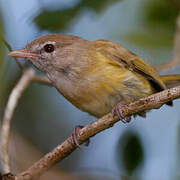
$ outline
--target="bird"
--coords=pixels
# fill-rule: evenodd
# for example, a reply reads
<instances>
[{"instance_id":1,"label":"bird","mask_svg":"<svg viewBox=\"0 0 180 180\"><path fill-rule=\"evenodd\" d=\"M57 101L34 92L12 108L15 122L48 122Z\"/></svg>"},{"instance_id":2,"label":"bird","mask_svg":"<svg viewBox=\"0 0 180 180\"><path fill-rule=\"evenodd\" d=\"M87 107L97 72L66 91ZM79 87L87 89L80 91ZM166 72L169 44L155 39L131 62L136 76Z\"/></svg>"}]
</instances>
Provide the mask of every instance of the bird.
<instances>
[{"instance_id":1,"label":"bird","mask_svg":"<svg viewBox=\"0 0 180 180\"><path fill-rule=\"evenodd\" d=\"M38 38L29 43L22 49L13 51L8 54L9 56L19 58L24 58L30 61L36 68L45 73L55 88L68 100L75 106L81 110L90 114L98 118L110 112L117 116L124 122L130 122L131 117L123 117L121 111L122 105L130 103L139 99L164 90L175 85L180 84L180 75L168 75L160 76L151 65L150 65L141 58L126 48L117 43L107 40L98 40L90 41L77 36L58 34L49 34ZM79 147L77 139L79 129L83 127L77 126L73 134L73 143ZM146 112L143 111L136 114L144 117L146 116ZM172 106L172 101L170 101L166 104Z\"/></svg>"}]
</instances>

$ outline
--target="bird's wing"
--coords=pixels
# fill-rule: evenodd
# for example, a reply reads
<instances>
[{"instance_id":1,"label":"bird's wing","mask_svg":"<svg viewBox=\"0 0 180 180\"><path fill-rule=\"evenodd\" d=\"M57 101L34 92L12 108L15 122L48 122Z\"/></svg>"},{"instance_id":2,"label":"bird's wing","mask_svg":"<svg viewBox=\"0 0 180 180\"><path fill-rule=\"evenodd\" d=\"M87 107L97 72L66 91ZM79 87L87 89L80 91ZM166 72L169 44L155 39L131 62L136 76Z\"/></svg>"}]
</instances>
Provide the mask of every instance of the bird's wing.
<instances>
[{"instance_id":1,"label":"bird's wing","mask_svg":"<svg viewBox=\"0 0 180 180\"><path fill-rule=\"evenodd\" d=\"M147 63L141 58L133 53L127 49L116 43L110 42L112 41L102 40L96 40L98 41L93 41L93 46L91 46L97 49L95 50L105 57L122 66L140 74L147 78L152 85L156 90L158 92L163 90L166 89L166 85L164 83L161 79L157 72ZM172 102L168 102L167 104L172 106Z\"/></svg>"},{"instance_id":2,"label":"bird's wing","mask_svg":"<svg viewBox=\"0 0 180 180\"><path fill-rule=\"evenodd\" d=\"M147 63L141 58L133 53L127 49L118 44L114 43L110 41L104 40L96 40L98 41L93 41L94 46L98 52L102 55L120 65L121 66L128 68L128 69L143 75L151 82L153 86L158 92L163 90L167 88L156 71Z\"/></svg>"}]
</instances>

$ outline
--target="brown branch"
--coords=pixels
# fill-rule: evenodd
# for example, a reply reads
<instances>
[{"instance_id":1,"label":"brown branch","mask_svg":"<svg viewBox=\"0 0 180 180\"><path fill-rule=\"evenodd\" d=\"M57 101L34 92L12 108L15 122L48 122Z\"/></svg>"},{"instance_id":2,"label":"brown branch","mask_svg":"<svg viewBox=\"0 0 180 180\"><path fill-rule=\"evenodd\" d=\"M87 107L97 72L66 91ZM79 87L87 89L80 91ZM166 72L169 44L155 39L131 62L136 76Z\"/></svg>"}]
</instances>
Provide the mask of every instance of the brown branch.
<instances>
[{"instance_id":1,"label":"brown branch","mask_svg":"<svg viewBox=\"0 0 180 180\"><path fill-rule=\"evenodd\" d=\"M178 65L180 65L180 58L175 58L165 63L161 64L156 68L155 67L156 71L160 72L165 71L172 69Z\"/></svg>"},{"instance_id":2,"label":"brown branch","mask_svg":"<svg viewBox=\"0 0 180 180\"><path fill-rule=\"evenodd\" d=\"M9 51L12 51L12 47L10 45L1 34L0 37L0 38ZM21 71L22 69L23 71L23 66L20 61L16 58L15 59L17 64Z\"/></svg>"},{"instance_id":3,"label":"brown branch","mask_svg":"<svg viewBox=\"0 0 180 180\"><path fill-rule=\"evenodd\" d=\"M1 157L2 157L3 167L5 172L10 172L8 151L8 146L10 127L10 122L15 108L19 98L24 90L28 85L31 81L51 85L51 83L46 77L42 77L35 74L34 70L32 69L25 70L23 66L21 67L18 60L15 60L23 71L23 75L19 82L13 90L11 95L10 95L8 103L5 112L2 130L1 143L2 152ZM53 150L38 161L25 171L13 177L18 180L25 180L23 179L29 180L36 179L39 177L56 163L60 161L66 157L77 148L71 143L70 137L58 146ZM122 110L124 117L134 114L143 110L149 110L159 106L169 101L180 97L180 86L172 88L139 100L128 105L122 106ZM89 124L82 129L81 128L80 134L78 139L80 144L85 142L89 138L106 129L114 125L114 123L118 122L118 118L116 117L113 118L111 112L109 114L101 118L94 122ZM179 15L177 26L177 30L175 38L175 42L174 59L166 63L159 66L158 71L166 70L175 67L180 61L180 53L179 55L180 49L180 17ZM12 47L4 40L3 41L10 51ZM29 72L33 74L24 75Z\"/></svg>"},{"instance_id":4,"label":"brown branch","mask_svg":"<svg viewBox=\"0 0 180 180\"><path fill-rule=\"evenodd\" d=\"M175 59L179 59L178 63L179 62L180 64L180 12L179 15L177 19L177 28L174 41L174 57Z\"/></svg>"},{"instance_id":5,"label":"brown branch","mask_svg":"<svg viewBox=\"0 0 180 180\"><path fill-rule=\"evenodd\" d=\"M25 171L21 173L16 175L15 178L17 180L30 180L37 179L50 168L58 162L62 160L74 151L77 148L71 143L71 139L69 136L69 138L43 157L37 162L30 167L30 168ZM142 111L145 110L149 110L162 105L163 104L167 103L169 101L176 99L180 97L180 86L175 87L152 95L141 99L127 105L123 105L121 108L123 115L123 117L126 117ZM80 133L78 139L79 143L81 144L85 142L91 137L104 130L111 127L117 122L119 121L117 117L113 118L111 112L103 117L87 125L82 129L81 128Z\"/></svg>"},{"instance_id":6,"label":"brown branch","mask_svg":"<svg viewBox=\"0 0 180 180\"><path fill-rule=\"evenodd\" d=\"M1 139L1 160L4 172L6 173L10 172L9 158L8 153L8 146L10 131L10 126L12 117L17 104L20 97L21 97L22 93L29 84L31 81L31 80L35 73L34 72L32 69L28 69L23 71L23 76L22 74L21 78L15 87L12 91L9 97L7 105L5 109L5 111L2 124Z\"/></svg>"},{"instance_id":7,"label":"brown branch","mask_svg":"<svg viewBox=\"0 0 180 180\"><path fill-rule=\"evenodd\" d=\"M34 73L32 80L34 82L36 82L47 85L52 85L52 84L47 77L43 76L39 76ZM0 37L1 40L10 52L13 51L13 50L11 46L5 39L1 34ZM17 61L16 62L21 70L22 71L26 70L25 69L25 68L18 59L19 58L13 58ZM32 70L33 72L33 69Z\"/></svg>"},{"instance_id":8,"label":"brown branch","mask_svg":"<svg viewBox=\"0 0 180 180\"><path fill-rule=\"evenodd\" d=\"M48 85L51 85L51 82L45 77L36 75L35 71L32 68L26 69L24 67L21 63L17 58L15 58L18 65L22 72L22 74L21 78L15 87L12 91L11 96L10 94L9 98L5 111L3 119L1 137L1 153L0 151L1 156L1 160L3 169L5 173L11 172L10 171L10 166L8 150L9 139L10 131L11 120L15 109L19 99L21 97L22 93L25 89L30 83L32 80L32 82L36 82ZM0 36L0 38L5 45L8 49L10 51L12 51L12 48L9 43L5 40L3 36Z\"/></svg>"},{"instance_id":9,"label":"brown branch","mask_svg":"<svg viewBox=\"0 0 180 180\"><path fill-rule=\"evenodd\" d=\"M155 69L160 72L162 71L171 69L177 66L178 65L180 65L180 13L177 19L177 26L175 35L174 40L174 52L173 59L167 62L160 65Z\"/></svg>"},{"instance_id":10,"label":"brown branch","mask_svg":"<svg viewBox=\"0 0 180 180\"><path fill-rule=\"evenodd\" d=\"M9 153L12 164L11 162L11 168L15 174L16 174L25 170L29 167L35 162L43 156L42 152L26 138L19 134L15 131L14 132L12 128L11 133L9 145ZM70 174L65 171L64 170L62 166L62 168L58 166L50 169L45 175L40 177L38 180L50 180L48 179L57 180L61 179L66 180L76 180L79 179L73 176L75 175ZM20 151L19 148L24 149ZM18 149L16 148L17 146L18 148Z\"/></svg>"},{"instance_id":11,"label":"brown branch","mask_svg":"<svg viewBox=\"0 0 180 180\"><path fill-rule=\"evenodd\" d=\"M1 135L1 160L4 172L6 173L10 172L10 165L8 151L9 138L10 132L11 120L13 116L14 112L15 109L19 99L26 88L31 82L37 82L42 83L47 85L51 85L50 81L45 77L37 76L32 68L28 68L30 69L25 69L24 68L23 73L19 81L12 91L9 97L8 102L6 106L4 115L3 119Z\"/></svg>"},{"instance_id":12,"label":"brown branch","mask_svg":"<svg viewBox=\"0 0 180 180\"><path fill-rule=\"evenodd\" d=\"M34 75L33 79L32 77L32 82L35 82L40 83L46 85L52 86L52 83L51 82L47 77L43 76Z\"/></svg>"}]
</instances>

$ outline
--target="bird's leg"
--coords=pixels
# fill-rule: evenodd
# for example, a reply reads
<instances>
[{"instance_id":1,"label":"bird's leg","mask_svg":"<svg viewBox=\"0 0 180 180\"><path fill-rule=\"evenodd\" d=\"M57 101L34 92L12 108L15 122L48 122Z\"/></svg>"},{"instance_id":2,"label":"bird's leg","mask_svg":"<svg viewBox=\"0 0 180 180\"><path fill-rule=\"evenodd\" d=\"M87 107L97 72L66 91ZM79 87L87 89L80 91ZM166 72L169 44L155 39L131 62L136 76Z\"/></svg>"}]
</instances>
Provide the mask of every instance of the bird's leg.
<instances>
[{"instance_id":1,"label":"bird's leg","mask_svg":"<svg viewBox=\"0 0 180 180\"><path fill-rule=\"evenodd\" d=\"M129 123L131 120L131 116L125 117L123 114L121 107L126 104L128 103L122 102L120 103L118 103L112 110L112 114L113 116L117 115L120 120L124 123Z\"/></svg>"},{"instance_id":2,"label":"bird's leg","mask_svg":"<svg viewBox=\"0 0 180 180\"><path fill-rule=\"evenodd\" d=\"M71 142L79 148L81 149L81 147L79 143L77 138L78 138L80 130L85 126L79 126L81 125L77 126L76 126L73 131L71 135ZM89 145L90 141L89 139L88 139L85 144L87 147Z\"/></svg>"}]
</instances>

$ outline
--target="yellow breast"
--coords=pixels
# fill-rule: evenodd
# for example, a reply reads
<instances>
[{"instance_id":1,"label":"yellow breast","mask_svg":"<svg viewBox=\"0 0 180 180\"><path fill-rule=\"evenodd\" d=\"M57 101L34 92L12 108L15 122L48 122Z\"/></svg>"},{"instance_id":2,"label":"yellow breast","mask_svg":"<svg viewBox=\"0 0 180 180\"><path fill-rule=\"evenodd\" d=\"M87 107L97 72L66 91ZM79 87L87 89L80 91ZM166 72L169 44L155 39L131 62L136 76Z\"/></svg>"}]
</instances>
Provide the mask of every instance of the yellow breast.
<instances>
[{"instance_id":1,"label":"yellow breast","mask_svg":"<svg viewBox=\"0 0 180 180\"><path fill-rule=\"evenodd\" d=\"M97 54L99 61L95 61L89 68L87 72L83 74L83 79L79 85L78 89L74 98L70 99L71 102L80 109L89 113L97 117L100 117L110 112L115 105L120 102L127 103L134 101L142 97L148 96L154 92L154 90L148 80L143 76L135 72L131 71L126 68L122 67L119 65L99 54Z\"/></svg>"}]
</instances>

